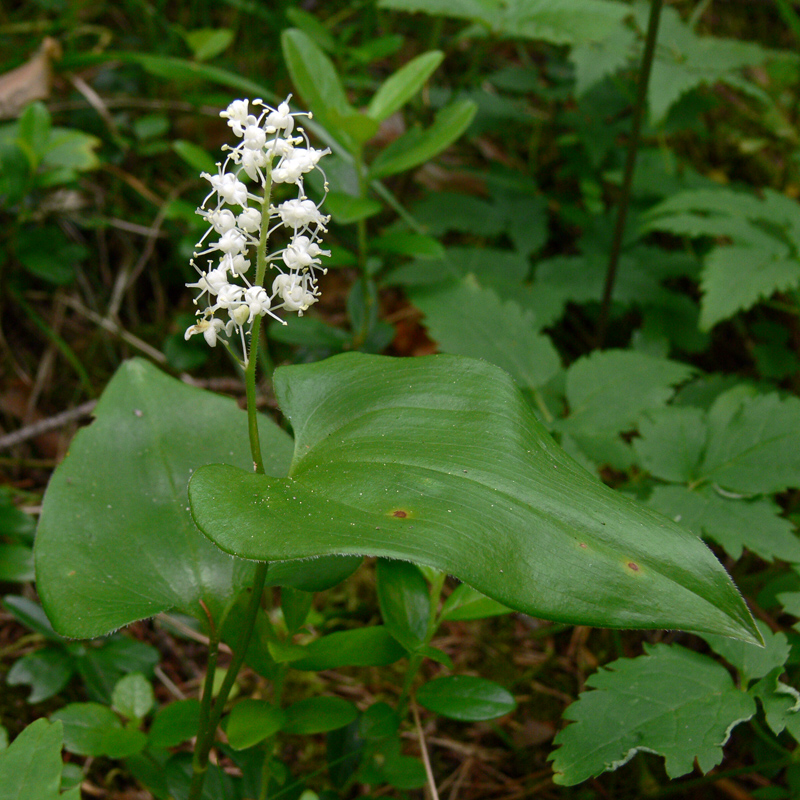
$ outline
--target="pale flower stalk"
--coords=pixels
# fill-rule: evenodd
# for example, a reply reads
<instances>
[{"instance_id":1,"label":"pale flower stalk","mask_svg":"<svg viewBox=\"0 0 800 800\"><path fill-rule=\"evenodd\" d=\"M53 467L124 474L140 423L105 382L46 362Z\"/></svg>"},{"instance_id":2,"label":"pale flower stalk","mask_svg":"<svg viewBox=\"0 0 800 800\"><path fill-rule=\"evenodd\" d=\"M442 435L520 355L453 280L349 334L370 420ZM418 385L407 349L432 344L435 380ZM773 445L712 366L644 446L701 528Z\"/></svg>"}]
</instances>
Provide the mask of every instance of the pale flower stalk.
<instances>
[{"instance_id":1,"label":"pale flower stalk","mask_svg":"<svg viewBox=\"0 0 800 800\"><path fill-rule=\"evenodd\" d=\"M199 273L198 281L186 285L198 291L195 304L203 299L205 307L197 311L198 321L186 330L185 339L200 333L212 348L221 340L227 347L234 336L240 338L246 367L248 355L246 337L252 333L254 321L267 315L286 324L275 312L281 309L301 315L319 299L318 272L325 273L320 257L331 254L319 246L330 217L321 213L318 205L305 195L304 179L330 151L313 149L303 129L295 126L295 117L312 115L290 111L289 98L275 109L258 100L245 100L235 100L221 114L240 142L222 149L229 152L223 163L217 163L217 175L202 173L212 188L197 211L210 226L198 243L191 264ZM274 205L270 202L275 184L296 185L298 196ZM290 238L282 248L267 254L268 237L283 230ZM265 282L267 267L277 268L278 273L269 286ZM207 256L205 270L198 266L195 259ZM256 268L252 283L247 277L254 260Z\"/></svg>"}]
</instances>

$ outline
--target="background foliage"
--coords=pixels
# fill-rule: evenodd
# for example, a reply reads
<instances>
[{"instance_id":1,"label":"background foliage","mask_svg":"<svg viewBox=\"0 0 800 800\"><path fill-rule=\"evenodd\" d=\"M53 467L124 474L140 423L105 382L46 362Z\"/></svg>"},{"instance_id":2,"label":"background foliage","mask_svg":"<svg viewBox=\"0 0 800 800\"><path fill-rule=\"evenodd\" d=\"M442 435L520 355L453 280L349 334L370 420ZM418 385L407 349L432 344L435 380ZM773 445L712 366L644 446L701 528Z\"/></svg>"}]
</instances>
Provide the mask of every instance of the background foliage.
<instances>
[{"instance_id":1,"label":"background foliage","mask_svg":"<svg viewBox=\"0 0 800 800\"><path fill-rule=\"evenodd\" d=\"M3 375L0 408L2 430L28 433L1 439L0 570L4 597L0 644L5 679L0 787L35 764L22 796L124 796L145 787L156 797L185 797L190 766L184 742L195 733L207 627L188 616L202 598L213 615L237 614L236 594L222 598L214 587L246 585L248 567L216 552L216 568L178 584L158 578L158 562L198 560L188 513L148 523L175 527L175 540L153 539L148 565L135 553L110 550L106 559L129 565L152 590L136 614L159 616L98 640L114 620L82 619L81 641L62 639L44 615L33 588L32 540L45 485L72 438L74 425L32 428L35 423L98 398L123 360L144 355L167 375L129 365L102 396L95 422L71 446L85 456L62 484L101 474L131 438L130 476L147 473L164 425L180 425L205 448L204 458L247 467L244 437L218 425L244 425L233 401L198 392L175 378L241 398L243 386L226 356L182 335L194 311L185 288L188 259L203 224L193 211L205 192L196 173L212 167L225 132L217 113L237 95L279 100L291 91L316 114L311 134L335 150L329 165L332 265L313 313L267 332L260 395L262 410L278 419L271 378L274 365L311 363L347 350L411 357L439 352L485 359L513 376L526 404L569 454L606 483L705 538L743 592L767 644L763 650L709 635L574 628L513 613L449 578L440 610L430 604L435 575L399 562L344 560L274 576L279 612L262 622L225 729L229 745L208 779L208 797L255 797L253 750L283 731L271 796L349 796L365 785L387 797L419 796L425 779L415 739L401 734L397 689L410 674L443 797L794 797L799 792L797 705L800 551L796 531L800 462L798 380L800 337L799 17L791 2L672 2L663 12L612 305L602 303L649 4L608 0L354 0L350 2L76 3L43 0L0 9L0 341ZM281 476L292 454L287 432L265 423L264 448ZM177 410L190 395L198 410L191 419L148 407L148 381L157 381ZM115 418L114 391L157 424L142 431L138 415ZM284 708L257 697L263 678L283 681ZM176 475L197 467L194 449L168 455ZM118 448L98 450L103 425L119 432ZM111 506L125 501L100 482ZM57 571L72 555L38 567Z\"/></svg>"}]
</instances>

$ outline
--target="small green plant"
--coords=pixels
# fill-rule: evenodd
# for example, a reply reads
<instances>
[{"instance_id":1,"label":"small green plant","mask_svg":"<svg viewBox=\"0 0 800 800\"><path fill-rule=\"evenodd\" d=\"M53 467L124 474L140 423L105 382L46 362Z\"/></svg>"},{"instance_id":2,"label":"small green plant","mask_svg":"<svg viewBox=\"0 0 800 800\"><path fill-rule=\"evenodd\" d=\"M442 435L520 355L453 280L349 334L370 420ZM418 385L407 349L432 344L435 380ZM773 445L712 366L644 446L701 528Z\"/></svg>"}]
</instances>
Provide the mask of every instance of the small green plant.
<instances>
[{"instance_id":1,"label":"small green plant","mask_svg":"<svg viewBox=\"0 0 800 800\"><path fill-rule=\"evenodd\" d=\"M109 290L108 331L134 319L133 347L167 336L166 363L176 371L230 363L244 387L247 409L132 358L119 366L45 493L35 546L37 603L24 585L3 598L6 624L27 631L2 649L13 711L0 729L0 795L79 798L81 781L143 786L158 800L328 799L367 796L479 795L483 753L501 753L521 792L571 798L704 792L703 784L734 777L761 799L796 795L800 708L794 619L800 618L798 331L797 62L786 41L800 25L788 2L777 3L788 30L741 27L771 14L765 5L721 17L705 2L689 10L607 0L452 2L383 1L373 4L326 3L316 16L282 4L175 7L141 21L129 5L130 39L65 48L64 79L99 106L36 104L0 131L0 197L6 217L3 282L15 302L91 386L98 385L97 340L71 318L44 309L102 309ZM0 494L0 580L22 585L33 577L33 521L13 506L40 502L15 455L6 460L12 488ZM104 286L90 286L72 219L54 217L53 186L109 198L102 211L74 218L79 229L118 225L148 245L105 250ZM17 324L2 326L16 374L39 389L53 363L48 355L34 381ZM214 103L235 139L215 164L205 147L226 129L217 118L200 132L200 110ZM115 260L133 251L138 271L153 257L152 290L134 292ZM453 769L448 737L488 742ZM209 193L200 203L181 199L199 172ZM173 269L192 254L191 299ZM291 110L283 73L314 117ZM156 219L135 210L134 194L158 206ZM124 360L113 341L100 342L110 365ZM268 75L281 94L244 75Z\"/></svg>"},{"instance_id":2,"label":"small green plant","mask_svg":"<svg viewBox=\"0 0 800 800\"><path fill-rule=\"evenodd\" d=\"M213 189L198 211L211 226L196 255L213 261L190 286L206 304L185 336L201 333L209 345L240 343L249 401L246 416L224 399L187 387L136 360L123 366L100 400L93 426L79 435L48 489L36 543L37 586L56 631L69 636L93 637L170 608L194 617L209 637L209 666L199 704L194 756L168 755L139 728L153 705L152 691L141 673L120 678L111 695L111 706L73 703L53 716L64 724L65 746L74 753L129 758L145 752L164 766L170 793L195 800L231 781L208 761L221 723L236 760L260 754L259 797L269 797L284 768L273 761L276 736L352 730L353 741L328 737L333 781L343 787L354 781L411 788L427 781L425 771L401 754L398 727L415 704L459 720L488 720L512 711L516 701L501 686L479 677L454 675L415 685L423 659L452 663L430 643L441 621L517 610L564 622L623 627L676 627L759 642L761 636L733 585L712 554L693 535L594 480L551 439L507 374L483 362L452 355L406 361L351 352L314 365L280 368L274 375L275 391L295 441L255 412L255 383L260 319L279 310L304 312L318 297L319 235L328 220L305 194L305 182L326 152L312 149L285 102L275 108L237 99L222 114L238 139L215 175L203 174ZM282 691L289 671L390 663L407 658L403 689L393 708L382 702L360 711L340 697L309 697L285 704ZM316 591L337 584L365 556L378 556L378 595L384 624L299 642ZM227 710L237 673L245 661L271 681L269 699L245 698ZM262 605L266 583L281 587L282 625ZM217 686L216 665L222 639L232 642L233 660ZM465 581L440 609L440 596L447 573ZM687 371L660 372L652 388L680 381ZM624 413L605 422L611 433L629 419ZM282 187L296 186L298 196L277 202ZM271 240L285 230L290 242L275 250ZM347 766L331 758L338 748L348 749ZM598 416L583 406L584 426ZM268 267L279 269L269 289Z\"/></svg>"}]
</instances>

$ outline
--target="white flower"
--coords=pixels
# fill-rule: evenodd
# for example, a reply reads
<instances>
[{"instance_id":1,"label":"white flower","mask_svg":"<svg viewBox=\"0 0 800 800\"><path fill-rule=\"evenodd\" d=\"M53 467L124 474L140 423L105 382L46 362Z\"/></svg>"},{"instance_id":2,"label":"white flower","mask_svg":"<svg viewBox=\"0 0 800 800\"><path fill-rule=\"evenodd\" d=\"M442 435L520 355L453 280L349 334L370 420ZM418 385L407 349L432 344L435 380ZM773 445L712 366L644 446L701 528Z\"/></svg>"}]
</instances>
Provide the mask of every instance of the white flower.
<instances>
[{"instance_id":1,"label":"white flower","mask_svg":"<svg viewBox=\"0 0 800 800\"><path fill-rule=\"evenodd\" d=\"M234 284L227 284L221 287L217 295L217 302L212 309L223 308L228 309L241 303L243 292L242 288Z\"/></svg>"},{"instance_id":2,"label":"white flower","mask_svg":"<svg viewBox=\"0 0 800 800\"><path fill-rule=\"evenodd\" d=\"M240 229L248 233L252 233L261 229L262 212L256 208L248 207L235 219Z\"/></svg>"},{"instance_id":3,"label":"white flower","mask_svg":"<svg viewBox=\"0 0 800 800\"><path fill-rule=\"evenodd\" d=\"M308 199L291 199L280 204L276 210L283 224L294 229L301 228L314 224L324 229L324 225L329 221L329 217L321 214L315 203Z\"/></svg>"},{"instance_id":4,"label":"white flower","mask_svg":"<svg viewBox=\"0 0 800 800\"><path fill-rule=\"evenodd\" d=\"M201 173L212 187L198 210L210 227L198 242L197 248L211 236L215 241L206 244L206 249L193 255L219 259L215 267L204 272L191 260L200 277L188 286L199 291L195 303L207 295L207 305L196 323L186 331L186 338L201 332L208 344L214 347L220 335L228 346L235 331L240 339L246 364L248 350L246 336L259 318L268 315L285 324L274 312L278 309L301 314L318 300L319 292L316 282L315 267L320 267L320 257L331 253L321 248L320 236L329 220L304 193L303 177L318 167L319 160L330 151L313 149L303 128L296 128L296 116L311 116L291 111L288 98L275 109L258 100L234 100L221 114L240 142L222 147L227 156L218 166L218 174ZM271 184L296 184L299 195L272 207L268 202L272 191ZM271 297L263 285L266 268L278 266L282 262L285 269L273 280ZM267 246L273 233L284 234L289 240L271 251ZM252 284L245 276L255 260L256 276Z\"/></svg>"},{"instance_id":5,"label":"white flower","mask_svg":"<svg viewBox=\"0 0 800 800\"><path fill-rule=\"evenodd\" d=\"M252 263L241 254L233 255L227 252L220 261L220 265L224 267L226 271L230 271L233 275L237 276L245 274L249 269Z\"/></svg>"},{"instance_id":6,"label":"white flower","mask_svg":"<svg viewBox=\"0 0 800 800\"><path fill-rule=\"evenodd\" d=\"M289 311L303 312L311 305L316 302L317 298L313 291L309 289L308 275L286 274L281 274L273 281L273 294L277 294L283 302L283 307Z\"/></svg>"},{"instance_id":7,"label":"white flower","mask_svg":"<svg viewBox=\"0 0 800 800\"><path fill-rule=\"evenodd\" d=\"M197 333L202 333L208 345L212 347L215 347L219 331L225 326L221 320L213 318L203 318L196 324L188 328L185 333L185 340L187 340L193 335Z\"/></svg>"},{"instance_id":8,"label":"white flower","mask_svg":"<svg viewBox=\"0 0 800 800\"><path fill-rule=\"evenodd\" d=\"M252 286L245 291L244 300L249 310L249 315L248 322L252 322L256 315L262 316L270 310L271 302L266 290L262 287L258 286Z\"/></svg>"},{"instance_id":9,"label":"white flower","mask_svg":"<svg viewBox=\"0 0 800 800\"><path fill-rule=\"evenodd\" d=\"M244 131L243 143L245 148L249 150L262 150L266 142L266 133L261 127L256 124L252 124L247 126Z\"/></svg>"},{"instance_id":10,"label":"white flower","mask_svg":"<svg viewBox=\"0 0 800 800\"><path fill-rule=\"evenodd\" d=\"M222 252L226 254L236 254L243 253L247 247L247 239L244 233L237 228L233 228L223 235L214 247Z\"/></svg>"},{"instance_id":11,"label":"white flower","mask_svg":"<svg viewBox=\"0 0 800 800\"><path fill-rule=\"evenodd\" d=\"M207 173L201 173L201 177L207 179L211 184L213 189L225 203L243 206L247 206L247 186L239 180L234 173L224 173L214 176Z\"/></svg>"},{"instance_id":12,"label":"white flower","mask_svg":"<svg viewBox=\"0 0 800 800\"><path fill-rule=\"evenodd\" d=\"M290 113L288 102L284 101L278 106L277 110L272 111L267 117L265 122L266 132L271 134L276 133L278 129L283 129L287 137L292 133L294 125L294 121L293 117Z\"/></svg>"},{"instance_id":13,"label":"white flower","mask_svg":"<svg viewBox=\"0 0 800 800\"><path fill-rule=\"evenodd\" d=\"M236 100L231 103L225 111L220 112L219 116L228 119L228 125L232 128L235 135L242 136L243 130L243 125L248 124L248 108L249 100ZM254 116L252 121L256 122Z\"/></svg>"}]
</instances>

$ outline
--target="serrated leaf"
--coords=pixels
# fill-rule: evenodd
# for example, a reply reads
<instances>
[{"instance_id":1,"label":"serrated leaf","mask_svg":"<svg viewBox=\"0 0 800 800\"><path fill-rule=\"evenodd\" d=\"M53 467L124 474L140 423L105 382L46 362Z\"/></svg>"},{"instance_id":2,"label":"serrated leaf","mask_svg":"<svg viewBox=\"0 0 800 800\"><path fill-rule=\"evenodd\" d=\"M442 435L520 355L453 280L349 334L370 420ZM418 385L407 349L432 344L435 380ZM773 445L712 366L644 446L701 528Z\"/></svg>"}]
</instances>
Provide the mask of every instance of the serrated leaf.
<instances>
[{"instance_id":1,"label":"serrated leaf","mask_svg":"<svg viewBox=\"0 0 800 800\"><path fill-rule=\"evenodd\" d=\"M674 386L686 380L696 371L690 366L632 351L610 350L595 352L576 361L568 370L566 376L566 394L570 412L562 427L573 435L578 431L612 432L617 433L633 427L641 413L665 404L674 393Z\"/></svg>"},{"instance_id":2,"label":"serrated leaf","mask_svg":"<svg viewBox=\"0 0 800 800\"><path fill-rule=\"evenodd\" d=\"M688 23L683 21L675 8L663 8L659 29L658 47L649 82L648 101L651 123L656 124L662 122L671 107L686 93L702 85L712 85L720 81L730 81L738 77L738 71L745 67L763 63L779 54L757 44L709 36L697 36ZM639 8L640 22L644 28L643 9Z\"/></svg>"},{"instance_id":3,"label":"serrated leaf","mask_svg":"<svg viewBox=\"0 0 800 800\"><path fill-rule=\"evenodd\" d=\"M680 192L648 211L646 229L667 230L677 234L692 236L728 237L732 244L713 247L705 257L701 285L704 293L701 305L700 328L705 330L779 291L790 289L800 285L800 210L794 202L772 190L763 190L763 198L742 192L719 188Z\"/></svg>"},{"instance_id":4,"label":"serrated leaf","mask_svg":"<svg viewBox=\"0 0 800 800\"><path fill-rule=\"evenodd\" d=\"M471 20L489 28L493 33L545 41L557 44L565 44L607 36L630 11L621 3L598 0L524 0L518 3L507 0L380 0L379 7L410 12L422 12L430 14Z\"/></svg>"},{"instance_id":5,"label":"serrated leaf","mask_svg":"<svg viewBox=\"0 0 800 800\"><path fill-rule=\"evenodd\" d=\"M444 352L484 359L504 369L511 374L522 387L537 388L548 382L560 370L560 358L549 338L539 332L534 315L510 300L504 302L490 289L481 287L472 275L459 282L441 285L427 290L419 289L410 293L410 300L425 314L424 324L430 336Z\"/></svg>"},{"instance_id":6,"label":"serrated leaf","mask_svg":"<svg viewBox=\"0 0 800 800\"><path fill-rule=\"evenodd\" d=\"M373 96L367 108L367 114L372 118L378 121L383 121L404 106L422 87L443 60L444 54L440 51L435 50L420 55L410 61L386 79Z\"/></svg>"},{"instance_id":7,"label":"serrated leaf","mask_svg":"<svg viewBox=\"0 0 800 800\"><path fill-rule=\"evenodd\" d=\"M607 37L587 40L571 48L569 57L575 68L576 83L575 88L576 96L580 97L607 77L614 74L627 65L635 51L636 35L630 28L619 25Z\"/></svg>"},{"instance_id":8,"label":"serrated leaf","mask_svg":"<svg viewBox=\"0 0 800 800\"><path fill-rule=\"evenodd\" d=\"M555 736L554 742L560 746L553 756L554 781L562 785L574 785L608 770L617 769L642 750L664 756L667 776L675 778L692 771L695 758L705 773L722 761L722 749L735 725L751 718L756 710L753 698L737 689L725 667L709 658L676 645L645 645L646 655L633 659L619 659L588 678L586 684L594 690L585 692L564 713L565 718L575 721Z\"/></svg>"},{"instance_id":9,"label":"serrated leaf","mask_svg":"<svg viewBox=\"0 0 800 800\"><path fill-rule=\"evenodd\" d=\"M222 554L197 531L189 514L185 488L193 469L212 460L250 466L246 414L230 399L199 390L165 375L140 358L123 364L104 392L96 408L94 424L78 432L66 458L54 473L45 496L35 546L37 585L44 607L58 631L70 637L91 638L173 607L205 621L203 602L215 617L251 578L253 567ZM288 467L291 439L267 418L260 419L262 448L269 471L280 475Z\"/></svg>"},{"instance_id":10,"label":"serrated leaf","mask_svg":"<svg viewBox=\"0 0 800 800\"><path fill-rule=\"evenodd\" d=\"M767 299L777 291L786 291L800 286L800 259L786 250L777 252L761 248L729 246L716 248L706 257L701 287L704 294L701 306L700 324L701 330L709 330L717 323L732 316L739 311L748 310L760 300Z\"/></svg>"},{"instance_id":11,"label":"serrated leaf","mask_svg":"<svg viewBox=\"0 0 800 800\"><path fill-rule=\"evenodd\" d=\"M384 178L415 167L431 159L443 151L459 138L466 130L474 117L477 110L476 104L469 100L457 100L439 110L430 126L424 129L411 129L394 141L379 154L372 163L369 171L371 179Z\"/></svg>"},{"instance_id":12,"label":"serrated leaf","mask_svg":"<svg viewBox=\"0 0 800 800\"><path fill-rule=\"evenodd\" d=\"M690 407L677 407L672 406L652 411L644 416L639 423L639 437L634 440L633 445L642 466L655 477L675 483L691 482L697 475L697 470L704 451L707 430L705 416L701 409Z\"/></svg>"},{"instance_id":13,"label":"serrated leaf","mask_svg":"<svg viewBox=\"0 0 800 800\"><path fill-rule=\"evenodd\" d=\"M744 547L769 562L775 558L800 564L800 543L791 522L781 517L781 508L769 498L750 499L723 497L710 486L702 486L692 490L684 486L656 486L649 500L649 505L699 535L707 536L722 546L733 559L740 559Z\"/></svg>"},{"instance_id":14,"label":"serrated leaf","mask_svg":"<svg viewBox=\"0 0 800 800\"><path fill-rule=\"evenodd\" d=\"M744 686L753 681L763 678L778 668L784 668L791 651L791 647L784 633L774 633L765 622L758 620L756 622L765 645L760 646L708 634L702 636L715 652L722 657L742 675Z\"/></svg>"},{"instance_id":15,"label":"serrated leaf","mask_svg":"<svg viewBox=\"0 0 800 800\"><path fill-rule=\"evenodd\" d=\"M779 666L747 690L761 702L767 723L772 731L777 735L781 734L788 725L792 726L790 730L796 739L798 738L800 719L797 714L800 710L800 692L779 680L784 671L784 666Z\"/></svg>"},{"instance_id":16,"label":"serrated leaf","mask_svg":"<svg viewBox=\"0 0 800 800\"><path fill-rule=\"evenodd\" d=\"M705 458L700 469L701 474L728 490L752 494L769 494L800 486L800 399L793 397L781 399L777 393L742 399L732 415L720 419L711 412L709 416L709 435Z\"/></svg>"},{"instance_id":17,"label":"serrated leaf","mask_svg":"<svg viewBox=\"0 0 800 800\"><path fill-rule=\"evenodd\" d=\"M484 362L452 356L400 359L349 353L315 364L281 368L274 375L276 395L296 434L296 456L288 479L278 480L219 464L197 470L189 487L192 510L198 526L224 550L248 558L268 561L336 553L360 553L410 561L453 574L499 602L537 616L565 621L624 627L685 627L751 638L752 622L738 594L713 556L694 536L602 485L555 445L507 374Z\"/></svg>"}]
</instances>

